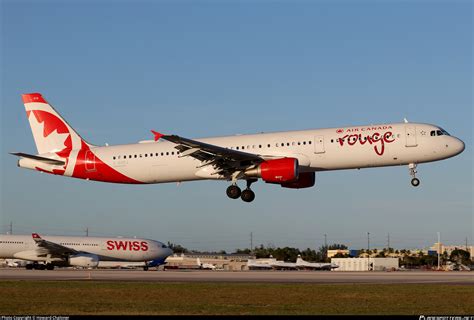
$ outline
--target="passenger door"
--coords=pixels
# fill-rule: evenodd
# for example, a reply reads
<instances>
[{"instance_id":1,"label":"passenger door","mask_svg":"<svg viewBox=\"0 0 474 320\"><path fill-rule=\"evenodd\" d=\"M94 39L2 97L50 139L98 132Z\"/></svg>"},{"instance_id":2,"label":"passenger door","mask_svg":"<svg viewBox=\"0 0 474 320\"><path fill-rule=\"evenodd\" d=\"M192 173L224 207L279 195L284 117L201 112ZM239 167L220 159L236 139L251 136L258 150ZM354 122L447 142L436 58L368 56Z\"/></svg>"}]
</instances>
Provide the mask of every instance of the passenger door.
<instances>
[{"instance_id":1,"label":"passenger door","mask_svg":"<svg viewBox=\"0 0 474 320\"><path fill-rule=\"evenodd\" d=\"M85 170L89 172L96 171L95 162L95 155L89 150L87 150L85 156Z\"/></svg>"},{"instance_id":2,"label":"passenger door","mask_svg":"<svg viewBox=\"0 0 474 320\"><path fill-rule=\"evenodd\" d=\"M315 150L314 148L314 153L318 154L326 152L325 151L324 140L324 136L315 136L314 140Z\"/></svg>"},{"instance_id":3,"label":"passenger door","mask_svg":"<svg viewBox=\"0 0 474 320\"><path fill-rule=\"evenodd\" d=\"M417 146L416 127L414 126L408 125L405 127L406 139L406 147L415 147Z\"/></svg>"}]
</instances>

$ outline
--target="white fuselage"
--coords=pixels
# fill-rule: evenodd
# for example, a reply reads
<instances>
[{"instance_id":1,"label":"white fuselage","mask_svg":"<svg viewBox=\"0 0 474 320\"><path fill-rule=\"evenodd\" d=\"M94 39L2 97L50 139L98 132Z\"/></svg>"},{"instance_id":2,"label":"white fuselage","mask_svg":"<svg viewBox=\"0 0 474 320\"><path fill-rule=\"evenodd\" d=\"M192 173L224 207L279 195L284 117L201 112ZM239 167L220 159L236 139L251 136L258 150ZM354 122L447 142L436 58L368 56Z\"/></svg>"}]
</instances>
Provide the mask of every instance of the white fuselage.
<instances>
[{"instance_id":1,"label":"white fuselage","mask_svg":"<svg viewBox=\"0 0 474 320\"><path fill-rule=\"evenodd\" d=\"M165 258L173 252L162 243L154 240L145 239L129 238L97 237L62 236L43 236L43 239L77 251L97 255L101 261L147 261ZM33 261L54 261L59 260L59 256L49 254L45 249L37 245L31 235L0 235L0 258L9 259L15 258Z\"/></svg>"},{"instance_id":2,"label":"white fuselage","mask_svg":"<svg viewBox=\"0 0 474 320\"><path fill-rule=\"evenodd\" d=\"M308 172L401 165L422 163L445 159L464 151L464 143L457 138L447 135L430 135L434 131L440 131L439 127L430 124L410 123L392 124L282 132L195 139L202 142L258 155L267 158L275 158L290 157L298 159L301 172ZM142 183L156 183L210 179L224 179L224 177L214 174L211 166L199 168L201 162L191 157L180 157L174 143L148 141L142 143L91 148L95 156L122 174Z\"/></svg>"}]
</instances>

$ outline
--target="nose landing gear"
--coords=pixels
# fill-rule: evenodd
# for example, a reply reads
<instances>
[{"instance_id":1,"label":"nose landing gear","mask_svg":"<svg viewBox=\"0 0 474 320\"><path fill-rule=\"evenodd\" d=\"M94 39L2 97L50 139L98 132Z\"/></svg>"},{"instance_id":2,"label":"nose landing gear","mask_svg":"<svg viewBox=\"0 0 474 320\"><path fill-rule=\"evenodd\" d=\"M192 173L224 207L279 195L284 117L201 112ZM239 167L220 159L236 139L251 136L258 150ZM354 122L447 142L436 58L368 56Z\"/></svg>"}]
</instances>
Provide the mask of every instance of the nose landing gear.
<instances>
[{"instance_id":1,"label":"nose landing gear","mask_svg":"<svg viewBox=\"0 0 474 320\"><path fill-rule=\"evenodd\" d=\"M409 166L409 171L411 178L412 176L411 182L412 186L416 187L420 185L420 180L416 178L416 173L417 173L416 169L417 165L414 163L410 163Z\"/></svg>"}]
</instances>

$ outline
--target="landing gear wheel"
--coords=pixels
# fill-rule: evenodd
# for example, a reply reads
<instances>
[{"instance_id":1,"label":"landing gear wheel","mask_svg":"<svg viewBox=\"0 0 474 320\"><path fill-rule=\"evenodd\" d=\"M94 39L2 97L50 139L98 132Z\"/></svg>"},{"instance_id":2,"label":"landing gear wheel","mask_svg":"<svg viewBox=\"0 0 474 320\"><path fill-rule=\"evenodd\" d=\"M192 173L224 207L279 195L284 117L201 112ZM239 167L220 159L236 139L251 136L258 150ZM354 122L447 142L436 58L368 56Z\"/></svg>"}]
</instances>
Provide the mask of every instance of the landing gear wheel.
<instances>
[{"instance_id":1,"label":"landing gear wheel","mask_svg":"<svg viewBox=\"0 0 474 320\"><path fill-rule=\"evenodd\" d=\"M144 271L148 271L148 266L144 266L143 269Z\"/></svg>"},{"instance_id":2,"label":"landing gear wheel","mask_svg":"<svg viewBox=\"0 0 474 320\"><path fill-rule=\"evenodd\" d=\"M416 187L419 186L420 182L420 180L416 178L413 178L411 181L412 186Z\"/></svg>"},{"instance_id":3,"label":"landing gear wheel","mask_svg":"<svg viewBox=\"0 0 474 320\"><path fill-rule=\"evenodd\" d=\"M255 193L250 189L245 189L241 194L241 199L245 202L252 202L255 198Z\"/></svg>"},{"instance_id":4,"label":"landing gear wheel","mask_svg":"<svg viewBox=\"0 0 474 320\"><path fill-rule=\"evenodd\" d=\"M236 199L240 197L241 195L241 189L236 185L232 185L228 187L226 191L228 197L232 199Z\"/></svg>"},{"instance_id":5,"label":"landing gear wheel","mask_svg":"<svg viewBox=\"0 0 474 320\"><path fill-rule=\"evenodd\" d=\"M419 186L420 182L420 180L416 178L416 176L417 170L416 172L417 164L415 163L410 163L408 166L410 175L412 178L411 182L412 186L416 187Z\"/></svg>"},{"instance_id":6,"label":"landing gear wheel","mask_svg":"<svg viewBox=\"0 0 474 320\"><path fill-rule=\"evenodd\" d=\"M47 264L46 265L46 269L49 270L54 270L54 265L49 263Z\"/></svg>"},{"instance_id":7,"label":"landing gear wheel","mask_svg":"<svg viewBox=\"0 0 474 320\"><path fill-rule=\"evenodd\" d=\"M28 264L25 266L26 270L32 270L34 266L33 264Z\"/></svg>"}]
</instances>

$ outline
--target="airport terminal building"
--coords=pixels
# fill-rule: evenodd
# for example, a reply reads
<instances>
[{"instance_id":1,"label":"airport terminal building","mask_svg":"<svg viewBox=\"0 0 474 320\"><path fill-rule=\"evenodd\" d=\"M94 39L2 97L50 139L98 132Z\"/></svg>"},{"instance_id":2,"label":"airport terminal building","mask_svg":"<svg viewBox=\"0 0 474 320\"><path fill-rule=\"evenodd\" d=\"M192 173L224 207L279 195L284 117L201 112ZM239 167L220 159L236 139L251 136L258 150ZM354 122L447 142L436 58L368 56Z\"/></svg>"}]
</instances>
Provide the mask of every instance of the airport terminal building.
<instances>
[{"instance_id":1,"label":"airport terminal building","mask_svg":"<svg viewBox=\"0 0 474 320\"><path fill-rule=\"evenodd\" d=\"M390 271L399 270L399 258L371 258L332 258L330 262L340 266L332 271Z\"/></svg>"}]
</instances>

